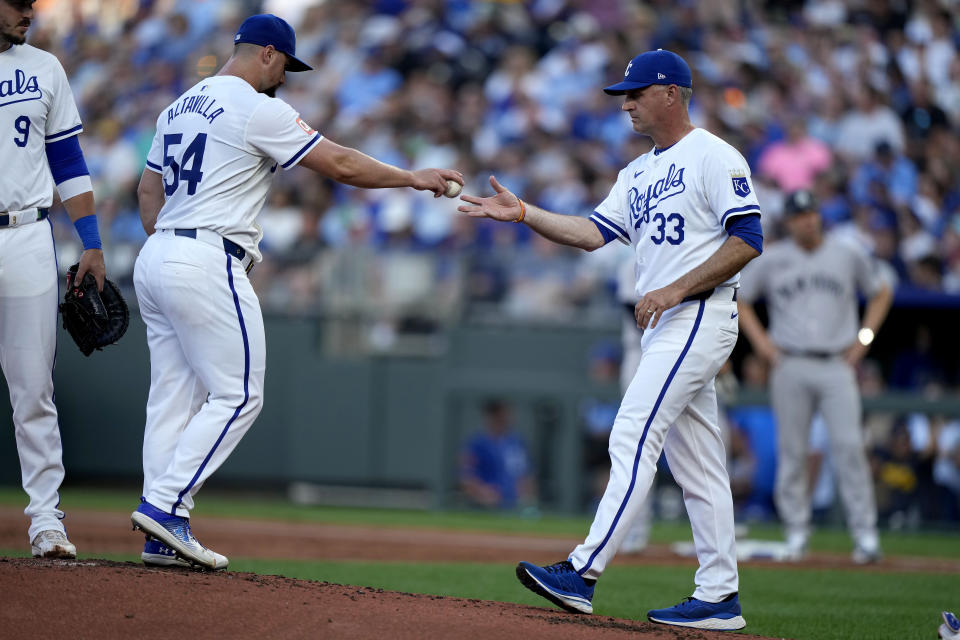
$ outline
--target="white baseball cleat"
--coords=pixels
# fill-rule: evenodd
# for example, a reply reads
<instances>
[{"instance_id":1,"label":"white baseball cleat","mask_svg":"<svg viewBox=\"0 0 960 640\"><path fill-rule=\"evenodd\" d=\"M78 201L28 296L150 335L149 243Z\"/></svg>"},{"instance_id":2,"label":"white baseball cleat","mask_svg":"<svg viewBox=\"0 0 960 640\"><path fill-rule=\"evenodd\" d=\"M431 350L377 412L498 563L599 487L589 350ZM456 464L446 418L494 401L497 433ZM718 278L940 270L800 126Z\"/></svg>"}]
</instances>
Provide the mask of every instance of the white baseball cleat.
<instances>
[{"instance_id":1,"label":"white baseball cleat","mask_svg":"<svg viewBox=\"0 0 960 640\"><path fill-rule=\"evenodd\" d=\"M31 544L31 548L33 557L68 559L76 559L76 547L67 539L66 535L63 531L55 530L44 530L37 534Z\"/></svg>"}]
</instances>

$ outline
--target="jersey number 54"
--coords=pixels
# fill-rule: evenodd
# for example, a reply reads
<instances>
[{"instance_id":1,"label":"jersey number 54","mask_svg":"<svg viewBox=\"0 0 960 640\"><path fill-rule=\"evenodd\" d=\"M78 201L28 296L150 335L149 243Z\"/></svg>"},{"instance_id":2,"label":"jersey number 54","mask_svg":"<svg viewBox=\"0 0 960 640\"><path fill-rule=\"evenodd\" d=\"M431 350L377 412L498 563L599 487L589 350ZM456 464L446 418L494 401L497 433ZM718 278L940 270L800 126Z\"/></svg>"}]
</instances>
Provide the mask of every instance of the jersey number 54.
<instances>
[{"instance_id":1,"label":"jersey number 54","mask_svg":"<svg viewBox=\"0 0 960 640\"><path fill-rule=\"evenodd\" d=\"M173 181L168 183L164 177L165 194L169 197L173 195L180 186L181 181L187 183L187 195L194 195L203 175L201 170L207 137L207 133L199 133L189 144L183 152L179 164L174 156L170 154L171 147L180 146L182 141L182 134L164 134L164 155L163 159L164 173L169 166Z\"/></svg>"}]
</instances>

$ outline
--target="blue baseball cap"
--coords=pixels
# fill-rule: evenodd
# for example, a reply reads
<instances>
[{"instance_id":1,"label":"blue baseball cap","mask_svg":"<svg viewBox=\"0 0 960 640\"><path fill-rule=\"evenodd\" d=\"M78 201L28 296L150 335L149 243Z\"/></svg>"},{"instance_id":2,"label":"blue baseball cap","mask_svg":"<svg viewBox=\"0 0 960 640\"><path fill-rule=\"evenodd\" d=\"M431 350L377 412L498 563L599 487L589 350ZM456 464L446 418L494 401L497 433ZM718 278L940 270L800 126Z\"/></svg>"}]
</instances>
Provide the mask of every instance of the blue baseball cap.
<instances>
[{"instance_id":1,"label":"blue baseball cap","mask_svg":"<svg viewBox=\"0 0 960 640\"><path fill-rule=\"evenodd\" d=\"M684 87L692 87L692 76L690 68L684 59L676 53L660 49L643 53L633 58L626 68L623 81L604 88L604 92L610 95L622 95L631 90L643 88L654 84L665 85L673 84Z\"/></svg>"},{"instance_id":2,"label":"blue baseball cap","mask_svg":"<svg viewBox=\"0 0 960 640\"><path fill-rule=\"evenodd\" d=\"M311 70L313 68L295 56L296 37L293 28L284 20L273 14L259 14L247 18L241 25L234 39L234 44L248 43L265 47L271 45L277 50L287 55L289 60L286 66L286 71L295 72Z\"/></svg>"}]
</instances>

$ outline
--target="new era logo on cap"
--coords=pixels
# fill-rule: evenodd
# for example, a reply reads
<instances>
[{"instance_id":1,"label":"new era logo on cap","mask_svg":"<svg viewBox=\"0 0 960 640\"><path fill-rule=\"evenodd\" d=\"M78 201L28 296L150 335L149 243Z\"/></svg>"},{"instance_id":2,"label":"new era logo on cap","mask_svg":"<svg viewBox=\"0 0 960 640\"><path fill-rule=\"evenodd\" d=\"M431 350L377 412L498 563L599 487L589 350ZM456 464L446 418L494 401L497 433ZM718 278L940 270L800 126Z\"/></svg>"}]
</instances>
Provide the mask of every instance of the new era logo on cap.
<instances>
[{"instance_id":1,"label":"new era logo on cap","mask_svg":"<svg viewBox=\"0 0 960 640\"><path fill-rule=\"evenodd\" d=\"M692 75L689 67L684 59L675 53L661 49L640 54L630 61L626 69L623 82L603 88L608 95L622 95L628 91L635 89L640 89L655 84L669 85L673 84L683 87L692 87Z\"/></svg>"}]
</instances>

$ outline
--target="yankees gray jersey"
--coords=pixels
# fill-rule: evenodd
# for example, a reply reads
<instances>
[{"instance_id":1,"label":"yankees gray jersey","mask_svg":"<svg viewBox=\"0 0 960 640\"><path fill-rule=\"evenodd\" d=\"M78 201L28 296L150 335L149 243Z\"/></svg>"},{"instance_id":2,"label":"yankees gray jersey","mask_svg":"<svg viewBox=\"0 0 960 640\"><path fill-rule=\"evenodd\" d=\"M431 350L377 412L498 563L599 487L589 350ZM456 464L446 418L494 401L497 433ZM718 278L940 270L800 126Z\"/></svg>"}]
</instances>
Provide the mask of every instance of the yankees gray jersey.
<instances>
[{"instance_id":1,"label":"yankees gray jersey","mask_svg":"<svg viewBox=\"0 0 960 640\"><path fill-rule=\"evenodd\" d=\"M767 248L762 259L749 263L742 275L740 298L750 304L760 297L766 297L771 339L777 347L786 351L839 353L854 343L859 327L858 290L871 297L882 287L883 281L874 266L872 258L853 245L828 234L818 248L811 252L806 251L791 240L780 241Z\"/></svg>"}]
</instances>

